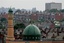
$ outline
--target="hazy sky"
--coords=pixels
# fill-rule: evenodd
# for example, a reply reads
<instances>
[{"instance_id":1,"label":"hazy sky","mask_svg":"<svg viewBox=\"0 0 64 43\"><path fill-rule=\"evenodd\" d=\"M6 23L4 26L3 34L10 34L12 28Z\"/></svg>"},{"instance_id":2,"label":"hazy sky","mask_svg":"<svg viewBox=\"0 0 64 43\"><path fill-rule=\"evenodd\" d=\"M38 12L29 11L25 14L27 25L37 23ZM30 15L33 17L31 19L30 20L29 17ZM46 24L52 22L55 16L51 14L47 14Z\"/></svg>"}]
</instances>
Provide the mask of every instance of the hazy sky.
<instances>
[{"instance_id":1,"label":"hazy sky","mask_svg":"<svg viewBox=\"0 0 64 43\"><path fill-rule=\"evenodd\" d=\"M10 7L14 8L12 7L23 9L21 8L27 9L31 9L35 7L38 9L36 10L43 10L41 11L45 10L45 3L51 2L55 2L62 3L62 8L64 8L64 0L0 0L0 7L5 7L6 8Z\"/></svg>"}]
</instances>

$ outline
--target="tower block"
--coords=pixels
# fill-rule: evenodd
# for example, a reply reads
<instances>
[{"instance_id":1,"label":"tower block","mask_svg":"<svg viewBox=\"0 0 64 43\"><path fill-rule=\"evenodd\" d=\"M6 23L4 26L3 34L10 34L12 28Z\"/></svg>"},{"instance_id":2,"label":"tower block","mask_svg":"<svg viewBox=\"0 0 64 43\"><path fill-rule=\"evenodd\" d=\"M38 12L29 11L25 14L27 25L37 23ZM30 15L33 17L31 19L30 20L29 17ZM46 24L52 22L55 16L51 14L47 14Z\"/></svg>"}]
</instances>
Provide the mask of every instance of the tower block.
<instances>
[{"instance_id":1,"label":"tower block","mask_svg":"<svg viewBox=\"0 0 64 43\"><path fill-rule=\"evenodd\" d=\"M5 39L10 40L15 40L14 35L14 31L13 20L13 13L12 9L9 9L8 14L8 25L7 34L7 38Z\"/></svg>"}]
</instances>

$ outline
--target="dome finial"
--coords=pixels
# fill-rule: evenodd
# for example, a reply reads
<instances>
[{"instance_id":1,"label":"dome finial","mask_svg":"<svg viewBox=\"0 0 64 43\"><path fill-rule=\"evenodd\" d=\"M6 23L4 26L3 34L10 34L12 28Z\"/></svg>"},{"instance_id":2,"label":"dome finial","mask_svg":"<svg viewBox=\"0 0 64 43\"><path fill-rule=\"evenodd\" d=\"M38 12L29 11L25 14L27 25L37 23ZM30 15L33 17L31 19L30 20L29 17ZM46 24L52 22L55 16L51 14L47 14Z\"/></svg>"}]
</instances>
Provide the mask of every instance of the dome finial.
<instances>
[{"instance_id":1,"label":"dome finial","mask_svg":"<svg viewBox=\"0 0 64 43\"><path fill-rule=\"evenodd\" d=\"M12 9L10 7L8 13L13 13Z\"/></svg>"}]
</instances>

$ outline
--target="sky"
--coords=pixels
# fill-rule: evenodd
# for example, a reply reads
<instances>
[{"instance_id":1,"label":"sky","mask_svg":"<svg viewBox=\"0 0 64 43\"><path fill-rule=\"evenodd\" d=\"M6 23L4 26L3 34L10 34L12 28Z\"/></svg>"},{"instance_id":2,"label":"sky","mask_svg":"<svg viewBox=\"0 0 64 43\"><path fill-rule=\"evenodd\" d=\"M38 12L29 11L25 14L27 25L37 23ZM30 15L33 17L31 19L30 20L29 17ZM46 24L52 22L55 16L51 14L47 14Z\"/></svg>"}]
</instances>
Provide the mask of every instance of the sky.
<instances>
[{"instance_id":1,"label":"sky","mask_svg":"<svg viewBox=\"0 0 64 43\"><path fill-rule=\"evenodd\" d=\"M45 3L55 2L58 3L62 3L62 9L64 9L64 0L0 0L0 8L3 7L7 8L10 7L18 9L29 9L36 8L37 10L41 10L41 11L45 10Z\"/></svg>"}]
</instances>

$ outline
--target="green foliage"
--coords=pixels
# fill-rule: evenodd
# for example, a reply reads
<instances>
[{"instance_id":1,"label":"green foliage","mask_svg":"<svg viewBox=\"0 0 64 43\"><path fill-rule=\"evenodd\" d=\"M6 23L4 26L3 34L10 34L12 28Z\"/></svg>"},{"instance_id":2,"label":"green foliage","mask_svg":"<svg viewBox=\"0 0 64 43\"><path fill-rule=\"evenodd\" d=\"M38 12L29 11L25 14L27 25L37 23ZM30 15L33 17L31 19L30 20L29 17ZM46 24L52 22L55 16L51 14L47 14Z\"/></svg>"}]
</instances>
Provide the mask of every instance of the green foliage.
<instances>
[{"instance_id":1,"label":"green foliage","mask_svg":"<svg viewBox=\"0 0 64 43\"><path fill-rule=\"evenodd\" d=\"M59 10L55 9L50 9L52 10L45 10L46 12L53 13L51 12L56 13L57 12L62 13L60 12L64 13L64 9Z\"/></svg>"},{"instance_id":2,"label":"green foliage","mask_svg":"<svg viewBox=\"0 0 64 43\"><path fill-rule=\"evenodd\" d=\"M60 12L64 12L64 9L63 9L61 10L60 11Z\"/></svg>"},{"instance_id":3,"label":"green foliage","mask_svg":"<svg viewBox=\"0 0 64 43\"><path fill-rule=\"evenodd\" d=\"M56 9L52 9L50 10L48 11L50 12L60 12Z\"/></svg>"},{"instance_id":4,"label":"green foliage","mask_svg":"<svg viewBox=\"0 0 64 43\"><path fill-rule=\"evenodd\" d=\"M6 28L5 24L6 26L7 20L6 18L1 18L0 21L0 29L5 29Z\"/></svg>"},{"instance_id":5,"label":"green foliage","mask_svg":"<svg viewBox=\"0 0 64 43\"><path fill-rule=\"evenodd\" d=\"M0 29L4 29L5 27L1 22L0 25Z\"/></svg>"},{"instance_id":6,"label":"green foliage","mask_svg":"<svg viewBox=\"0 0 64 43\"><path fill-rule=\"evenodd\" d=\"M44 19L40 19L40 20L37 21L39 22L44 22L45 20Z\"/></svg>"},{"instance_id":7,"label":"green foliage","mask_svg":"<svg viewBox=\"0 0 64 43\"><path fill-rule=\"evenodd\" d=\"M3 27L1 22L0 25L0 29L4 28Z\"/></svg>"},{"instance_id":8,"label":"green foliage","mask_svg":"<svg viewBox=\"0 0 64 43\"><path fill-rule=\"evenodd\" d=\"M0 22L1 21L2 22L7 22L7 19L5 18L1 18Z\"/></svg>"},{"instance_id":9,"label":"green foliage","mask_svg":"<svg viewBox=\"0 0 64 43\"><path fill-rule=\"evenodd\" d=\"M14 29L19 29L20 28L24 29L26 26L22 23L14 25Z\"/></svg>"}]
</instances>

